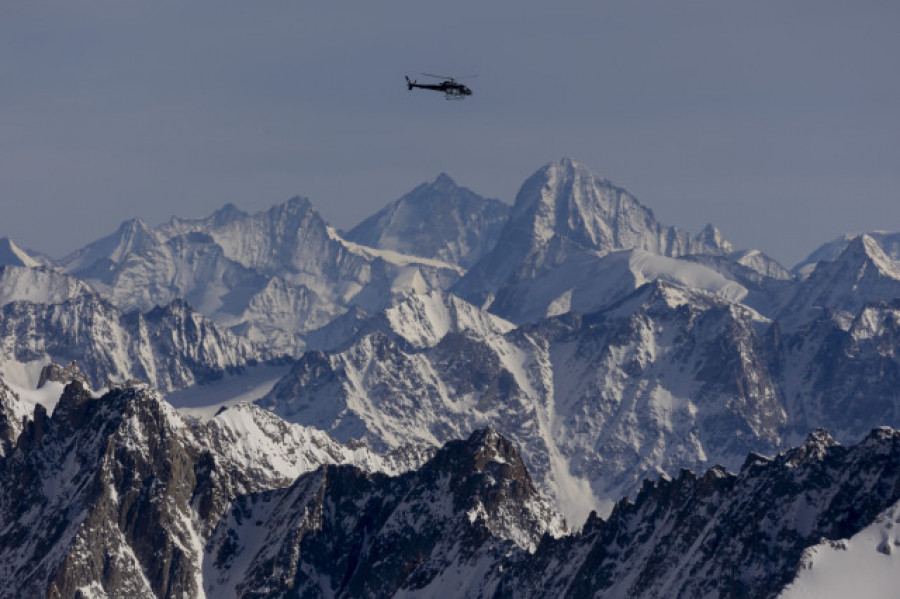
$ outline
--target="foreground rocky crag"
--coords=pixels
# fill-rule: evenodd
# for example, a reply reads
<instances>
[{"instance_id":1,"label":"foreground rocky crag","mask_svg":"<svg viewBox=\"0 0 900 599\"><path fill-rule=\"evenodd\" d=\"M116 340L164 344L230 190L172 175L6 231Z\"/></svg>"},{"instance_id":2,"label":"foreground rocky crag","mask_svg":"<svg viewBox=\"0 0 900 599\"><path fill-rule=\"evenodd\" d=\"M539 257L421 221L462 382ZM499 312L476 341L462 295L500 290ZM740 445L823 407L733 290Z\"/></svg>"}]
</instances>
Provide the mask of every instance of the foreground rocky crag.
<instances>
[{"instance_id":1,"label":"foreground rocky crag","mask_svg":"<svg viewBox=\"0 0 900 599\"><path fill-rule=\"evenodd\" d=\"M815 431L803 445L773 459L751 454L737 475L716 466L700 478L686 470L673 480L648 481L635 500L619 502L608 520L590 517L580 535L557 540L547 539L530 559L504 571L502 597L776 597L804 566L806 549L824 541L850 538L900 501L900 432L884 428L873 430L861 443L851 448L838 445L824 430ZM892 552L874 544L871 548L872 560Z\"/></svg>"},{"instance_id":2,"label":"foreground rocky crag","mask_svg":"<svg viewBox=\"0 0 900 599\"><path fill-rule=\"evenodd\" d=\"M155 393L143 387L115 389L96 399L77 381L68 385L51 415L40 405L0 462L0 596L17 597L34 596L73 597L81 593L91 596L202 596L202 557L206 540L236 496L288 486L299 475L323 464L354 463L374 469L401 471L409 466L374 455L364 448L348 449L321 432L288 424L253 406L243 405L225 411L204 424L184 420ZM14 413L14 395L3 394L4 412Z\"/></svg>"},{"instance_id":3,"label":"foreground rocky crag","mask_svg":"<svg viewBox=\"0 0 900 599\"><path fill-rule=\"evenodd\" d=\"M366 473L351 466L326 467L299 478L290 488L240 498L212 536L206 571L215 570L217 578L207 582L210 596L227 596L232 589L240 597L310 596L386 597L406 593L482 595L487 576L506 560L536 546L544 533L563 534L563 523L539 497L517 451L510 442L489 428L474 433L468 440L449 443L418 470L396 477Z\"/></svg>"},{"instance_id":4,"label":"foreground rocky crag","mask_svg":"<svg viewBox=\"0 0 900 599\"><path fill-rule=\"evenodd\" d=\"M40 406L21 429L4 428L6 454L0 458L0 596L71 596L246 597L262 596L635 597L774 597L795 578L809 549L822 541L850 538L900 502L900 432L876 428L858 446L842 447L822 430L812 434L802 446L771 459L752 453L737 475L716 467L699 477L685 470L675 479L648 481L634 500L620 500L607 520L592 515L579 533L566 533L562 521L541 499L515 446L491 428L478 430L466 440L450 442L422 464L423 456L380 457L365 449L344 447L323 433L287 423L249 404L231 408L204 423L184 420L156 394L143 387L119 388L95 399L77 382L68 385L51 416ZM6 392L0 398L5 414L17 398ZM870 551L881 559L893 552L879 545Z\"/></svg>"}]
</instances>

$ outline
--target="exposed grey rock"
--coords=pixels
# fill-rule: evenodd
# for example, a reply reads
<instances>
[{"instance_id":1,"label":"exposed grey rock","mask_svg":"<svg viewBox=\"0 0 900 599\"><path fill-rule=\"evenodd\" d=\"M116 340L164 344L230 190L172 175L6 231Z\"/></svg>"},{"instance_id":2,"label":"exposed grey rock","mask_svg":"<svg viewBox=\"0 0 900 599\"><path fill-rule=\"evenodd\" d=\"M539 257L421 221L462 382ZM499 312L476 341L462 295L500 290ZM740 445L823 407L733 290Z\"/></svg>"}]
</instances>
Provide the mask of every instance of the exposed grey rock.
<instances>
[{"instance_id":1,"label":"exposed grey rock","mask_svg":"<svg viewBox=\"0 0 900 599\"><path fill-rule=\"evenodd\" d=\"M337 444L322 433L290 425L245 403L204 422L185 421L147 388L120 388L96 399L78 382L68 384L51 417L39 406L9 453L0 459L0 596L245 596L354 596L537 597L611 597L776 596L801 568L808 548L825 540L839 541L853 536L900 500L900 432L877 428L855 447L840 446L823 430L814 431L802 445L773 459L751 453L736 476L718 465L699 477L689 472L645 482L635 499L618 502L607 520L592 514L579 533L568 533L559 517L542 500L515 445L491 428L475 431L467 440L450 442L413 470L382 475L353 465L377 465L378 456Z\"/></svg>"},{"instance_id":2,"label":"exposed grey rock","mask_svg":"<svg viewBox=\"0 0 900 599\"><path fill-rule=\"evenodd\" d=\"M23 427L22 414L22 410L21 406L17 405L20 400L13 390L9 388L2 378L0 378L0 458L7 455L15 445Z\"/></svg>"},{"instance_id":3,"label":"exposed grey rock","mask_svg":"<svg viewBox=\"0 0 900 599\"><path fill-rule=\"evenodd\" d=\"M49 364L43 368L39 376L37 387L39 389L43 387L49 382L55 382L65 384L75 381L79 381L83 384L88 385L87 379L78 366L77 361L73 360L64 367L54 362Z\"/></svg>"},{"instance_id":4,"label":"exposed grey rock","mask_svg":"<svg viewBox=\"0 0 900 599\"><path fill-rule=\"evenodd\" d=\"M816 320L795 331L779 332L777 349L779 377L791 428L791 437L796 440L807 430L824 426L843 442L859 439L874 425L893 425L900 421L900 400L896 391L900 386L900 300L870 303L854 316L831 310L824 311Z\"/></svg>"}]
</instances>

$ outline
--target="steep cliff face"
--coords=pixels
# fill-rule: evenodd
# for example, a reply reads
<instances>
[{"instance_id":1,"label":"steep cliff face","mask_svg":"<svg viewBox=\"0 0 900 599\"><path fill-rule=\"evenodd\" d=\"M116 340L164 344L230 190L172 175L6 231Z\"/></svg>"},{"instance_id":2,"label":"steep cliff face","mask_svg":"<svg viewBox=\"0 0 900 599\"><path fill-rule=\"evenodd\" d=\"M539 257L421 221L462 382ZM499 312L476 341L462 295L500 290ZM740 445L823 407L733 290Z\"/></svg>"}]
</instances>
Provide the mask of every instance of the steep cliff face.
<instances>
[{"instance_id":1,"label":"steep cliff face","mask_svg":"<svg viewBox=\"0 0 900 599\"><path fill-rule=\"evenodd\" d=\"M869 303L854 316L843 312L827 310L801 330L780 334L778 350L780 378L794 441L803 436L803 428L826 427L843 441L861 438L873 423L894 423L900 421L900 404L896 393L900 380L900 301Z\"/></svg>"},{"instance_id":2,"label":"steep cliff face","mask_svg":"<svg viewBox=\"0 0 900 599\"><path fill-rule=\"evenodd\" d=\"M68 386L51 417L40 407L17 443L17 450L4 462L2 508L4 520L2 574L4 586L12 595L66 597L90 590L122 595L165 595L180 589L189 594L197 589L196 573L189 563L198 559L197 543L192 539L198 526L189 506L195 481L194 464L198 456L176 433L176 415L137 389L112 391L103 401L94 399L77 383Z\"/></svg>"},{"instance_id":3,"label":"steep cliff face","mask_svg":"<svg viewBox=\"0 0 900 599\"><path fill-rule=\"evenodd\" d=\"M7 266L16 266L30 268L45 266L51 263L47 258L38 254L33 254L20 247L8 237L0 237L0 267Z\"/></svg>"},{"instance_id":4,"label":"steep cliff face","mask_svg":"<svg viewBox=\"0 0 900 599\"><path fill-rule=\"evenodd\" d=\"M23 427L24 408L21 404L19 398L0 377L0 458L7 456L14 446Z\"/></svg>"}]
</instances>

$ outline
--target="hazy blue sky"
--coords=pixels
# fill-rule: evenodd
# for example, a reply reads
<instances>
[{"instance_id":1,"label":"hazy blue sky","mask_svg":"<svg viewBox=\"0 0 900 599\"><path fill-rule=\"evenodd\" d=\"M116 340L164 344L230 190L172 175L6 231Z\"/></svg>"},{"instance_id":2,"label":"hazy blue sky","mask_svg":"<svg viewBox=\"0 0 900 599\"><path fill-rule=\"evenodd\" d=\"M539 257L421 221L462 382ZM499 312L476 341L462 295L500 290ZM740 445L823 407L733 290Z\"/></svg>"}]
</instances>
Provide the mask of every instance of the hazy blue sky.
<instances>
[{"instance_id":1,"label":"hazy blue sky","mask_svg":"<svg viewBox=\"0 0 900 599\"><path fill-rule=\"evenodd\" d=\"M230 201L251 213L298 195L309 197L327 220L344 229L442 171L480 194L512 202L523 179L544 164L566 155L632 192L664 222L695 232L712 221L740 248L758 247L791 266L820 244L846 231L900 230L900 2L856 0L539 2L529 1L332 1L0 0L0 232L24 246L59 256L113 231L123 219L139 216L155 225L174 215L199 218ZM436 93L406 90L402 76L423 71L467 75L476 94L464 102L445 101Z\"/></svg>"}]
</instances>

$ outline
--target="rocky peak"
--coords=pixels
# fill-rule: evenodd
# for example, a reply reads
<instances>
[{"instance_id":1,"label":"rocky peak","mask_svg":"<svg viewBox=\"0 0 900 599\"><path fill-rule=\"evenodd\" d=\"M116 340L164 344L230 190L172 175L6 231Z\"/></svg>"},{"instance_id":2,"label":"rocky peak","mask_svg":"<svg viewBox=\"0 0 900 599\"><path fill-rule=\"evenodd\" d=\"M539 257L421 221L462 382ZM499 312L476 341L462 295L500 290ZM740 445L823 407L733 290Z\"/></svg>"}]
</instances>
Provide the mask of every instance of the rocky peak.
<instances>
[{"instance_id":1,"label":"rocky peak","mask_svg":"<svg viewBox=\"0 0 900 599\"><path fill-rule=\"evenodd\" d=\"M693 253L724 253L730 246L715 228L709 227L693 239L675 228L662 226L656 219L652 211L623 189L591 171L581 164L565 158L542 167L523 184L517 196L510 219L509 232L528 231L532 248L546 246L556 237L562 242L604 253L616 250L639 249L666 256L678 256Z\"/></svg>"},{"instance_id":2,"label":"rocky peak","mask_svg":"<svg viewBox=\"0 0 900 599\"><path fill-rule=\"evenodd\" d=\"M511 216L511 223L530 230L533 244L544 245L556 234L584 247L601 250L621 249L626 246L617 244L615 232L612 228L624 205L625 210L638 212L644 223L652 221L652 213L641 206L623 190L612 185L608 180L596 175L580 164L565 158L544 166L525 182L517 195Z\"/></svg>"},{"instance_id":3,"label":"rocky peak","mask_svg":"<svg viewBox=\"0 0 900 599\"><path fill-rule=\"evenodd\" d=\"M708 499L717 493L726 492L732 488L737 477L729 472L721 465L716 465L706 471L702 476L698 476L691 469L682 468L676 478L662 477L654 481L646 480L634 503L634 509L640 511L649 501L664 509L681 509L685 502ZM623 513L620 509L619 516Z\"/></svg>"},{"instance_id":4,"label":"rocky peak","mask_svg":"<svg viewBox=\"0 0 900 599\"><path fill-rule=\"evenodd\" d=\"M246 218L250 215L240 209L232 203L227 203L222 207L215 211L209 218L210 224L214 227L220 227L237 220Z\"/></svg>"},{"instance_id":5,"label":"rocky peak","mask_svg":"<svg viewBox=\"0 0 900 599\"><path fill-rule=\"evenodd\" d=\"M310 200L307 198L299 196L294 196L283 204L274 206L270 209L269 213L273 218L292 217L298 217L302 218L312 213L317 213Z\"/></svg>"},{"instance_id":6,"label":"rocky peak","mask_svg":"<svg viewBox=\"0 0 900 599\"><path fill-rule=\"evenodd\" d=\"M64 367L54 362L47 365L41 370L37 386L38 389L42 388L49 382L55 382L65 384L75 381L79 382L84 386L88 385L87 378L81 370L76 360L74 360Z\"/></svg>"},{"instance_id":7,"label":"rocky peak","mask_svg":"<svg viewBox=\"0 0 900 599\"><path fill-rule=\"evenodd\" d=\"M898 271L893 261L884 251L875 239L865 233L851 238L842 252L833 262L840 263L846 268L850 268L862 270L868 267L874 267L880 275L896 278L900 278ZM819 263L817 270L822 269L827 271L829 262Z\"/></svg>"},{"instance_id":8,"label":"rocky peak","mask_svg":"<svg viewBox=\"0 0 900 599\"><path fill-rule=\"evenodd\" d=\"M442 173L434 182L422 184L365 220L346 234L348 240L371 247L440 260L468 268L493 247L509 213L509 207L498 200L483 198L466 188L458 186L448 175Z\"/></svg>"},{"instance_id":9,"label":"rocky peak","mask_svg":"<svg viewBox=\"0 0 900 599\"><path fill-rule=\"evenodd\" d=\"M819 428L809 434L803 443L798 447L791 450L784 455L784 463L789 466L796 466L802 463L823 460L827 455L829 448L841 445L825 429Z\"/></svg>"},{"instance_id":10,"label":"rocky peak","mask_svg":"<svg viewBox=\"0 0 900 599\"><path fill-rule=\"evenodd\" d=\"M0 266L9 265L33 268L41 265L41 261L36 258L31 256L24 250L20 248L9 237L0 237Z\"/></svg>"},{"instance_id":11,"label":"rocky peak","mask_svg":"<svg viewBox=\"0 0 900 599\"><path fill-rule=\"evenodd\" d=\"M745 268L754 273L762 275L763 279L751 276L755 279L763 281L768 278L783 281L792 281L793 275L779 263L769 256L759 250L751 249L732 253L728 258L735 264Z\"/></svg>"},{"instance_id":12,"label":"rocky peak","mask_svg":"<svg viewBox=\"0 0 900 599\"><path fill-rule=\"evenodd\" d=\"M300 596L319 596L327 592L340 596L393 596L404 591L421 594L475 596L486 567L493 570L498 559L535 546L545 532L560 532L559 523L534 494L520 492L520 482L501 469L493 471L490 460L475 466L488 453L495 459L515 459L514 451L494 430L483 430L443 448L420 469L397 477L369 475L349 466L326 467L298 478L290 488L240 499L212 536L210 556L221 574L217 580L243 594L293 592ZM445 574L457 570L462 586L471 585L470 592L447 586ZM260 534L247 536L251 524ZM474 571L483 572L474 578L467 573Z\"/></svg>"},{"instance_id":13,"label":"rocky peak","mask_svg":"<svg viewBox=\"0 0 900 599\"><path fill-rule=\"evenodd\" d=\"M834 261L819 261L813 271L801 282L793 296L779 315L779 319L790 328L800 326L813 319L817 313L827 309L841 310L854 314L860 312L867 303L888 298L900 297L900 266L889 257L874 238L865 234L850 239Z\"/></svg>"},{"instance_id":14,"label":"rocky peak","mask_svg":"<svg viewBox=\"0 0 900 599\"><path fill-rule=\"evenodd\" d=\"M716 227L711 224L707 224L701 232L696 235L695 240L701 245L713 249L717 249L725 254L730 253L734 251L732 244L725 239L721 232Z\"/></svg>"},{"instance_id":15,"label":"rocky peak","mask_svg":"<svg viewBox=\"0 0 900 599\"><path fill-rule=\"evenodd\" d=\"M139 217L125 220L120 225L117 231L122 238L126 240L131 240L138 236L148 234L152 234L152 229L148 226L144 220Z\"/></svg>"},{"instance_id":16,"label":"rocky peak","mask_svg":"<svg viewBox=\"0 0 900 599\"><path fill-rule=\"evenodd\" d=\"M157 246L162 242L161 237L140 218L133 218L122 223L114 233L90 244L66 256L59 261L65 272L72 273L96 274L110 269L111 265L121 264L127 257L133 253L145 251Z\"/></svg>"},{"instance_id":17,"label":"rocky peak","mask_svg":"<svg viewBox=\"0 0 900 599\"><path fill-rule=\"evenodd\" d=\"M435 180L431 185L436 189L453 189L459 186L454 181L447 173L441 172Z\"/></svg>"},{"instance_id":18,"label":"rocky peak","mask_svg":"<svg viewBox=\"0 0 900 599\"><path fill-rule=\"evenodd\" d=\"M64 302L76 296L96 295L90 286L78 278L60 273L47 267L39 267L35 268L7 265L0 265L0 306L16 301L26 301L38 303L55 304Z\"/></svg>"},{"instance_id":19,"label":"rocky peak","mask_svg":"<svg viewBox=\"0 0 900 599\"><path fill-rule=\"evenodd\" d=\"M895 430L887 426L880 426L875 428L862 440L862 445L877 447L886 445L891 443L896 444L900 439L900 430Z\"/></svg>"},{"instance_id":20,"label":"rocky peak","mask_svg":"<svg viewBox=\"0 0 900 599\"><path fill-rule=\"evenodd\" d=\"M832 275L835 270L851 271L861 275L869 268L873 269L880 275L895 278L900 278L900 271L893 259L872 234L847 235L846 236L825 246L810 256L802 265L797 267L801 273L811 277L821 277L827 274Z\"/></svg>"},{"instance_id":21,"label":"rocky peak","mask_svg":"<svg viewBox=\"0 0 900 599\"><path fill-rule=\"evenodd\" d=\"M863 234L846 234L819 247L791 270L801 278L807 277L816 267L820 262L833 262L840 256L851 243L864 235L872 240L880 247L883 252L893 260L900 260L900 233L895 233L880 231L876 231Z\"/></svg>"},{"instance_id":22,"label":"rocky peak","mask_svg":"<svg viewBox=\"0 0 900 599\"><path fill-rule=\"evenodd\" d=\"M424 294L412 294L403 301L394 305L375 318L371 326L382 326L417 347L427 347L434 346L448 333L468 331L480 336L490 336L506 333L514 328L513 324L499 317L480 309L452 294L438 291L432 291Z\"/></svg>"},{"instance_id":23,"label":"rocky peak","mask_svg":"<svg viewBox=\"0 0 900 599\"><path fill-rule=\"evenodd\" d=\"M646 252L647 256L679 257L691 254L722 254L728 245L713 232L698 240L675 228L661 225L651 211L626 191L571 160L564 159L546 165L525 181L519 191L509 219L492 251L485 255L453 289L464 298L479 306L487 306L503 315L517 311L512 307L520 296L539 281L545 286L571 275L565 271L604 271L598 260L615 252L625 251ZM568 289L577 289L577 279L572 278ZM706 243L709 236L717 245L711 246Z\"/></svg>"},{"instance_id":24,"label":"rocky peak","mask_svg":"<svg viewBox=\"0 0 900 599\"><path fill-rule=\"evenodd\" d=\"M53 412L53 420L62 430L63 435L71 434L80 429L91 402L95 401L94 397L81 381L75 380L66 385Z\"/></svg>"},{"instance_id":25,"label":"rocky peak","mask_svg":"<svg viewBox=\"0 0 900 599\"><path fill-rule=\"evenodd\" d=\"M506 438L491 427L475 430L466 440L447 442L431 461L433 467L443 468L457 476L468 476L483 473L492 469L498 468L508 477L518 478L523 483L531 486L531 478L526 469L517 448Z\"/></svg>"},{"instance_id":26,"label":"rocky peak","mask_svg":"<svg viewBox=\"0 0 900 599\"><path fill-rule=\"evenodd\" d=\"M696 313L716 308L726 309L731 303L717 295L688 287L660 279L656 279L639 287L633 292L619 301L589 317L589 322L599 317L616 318L625 317L632 318L659 317L677 312Z\"/></svg>"}]
</instances>

